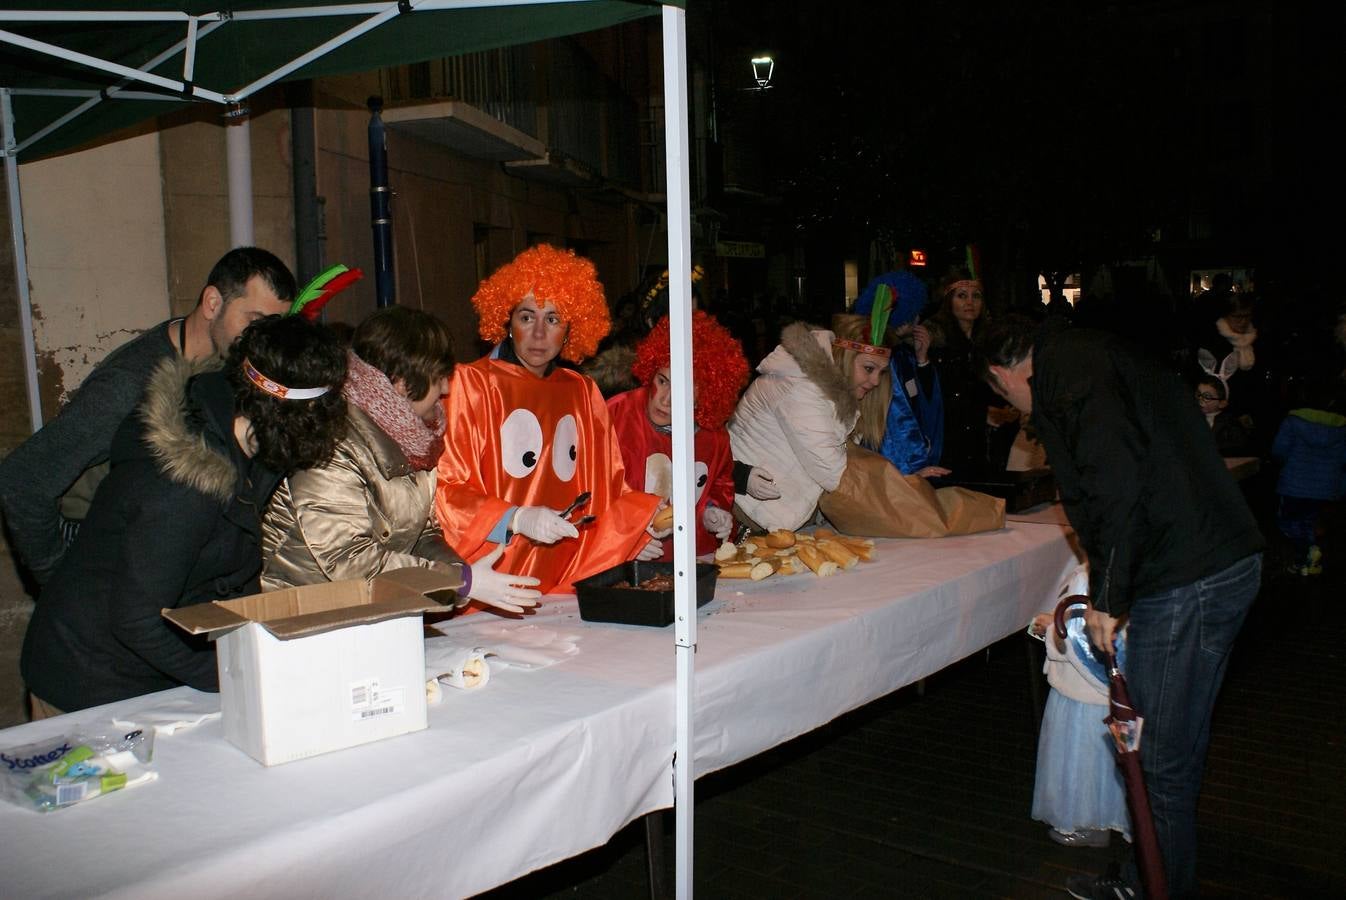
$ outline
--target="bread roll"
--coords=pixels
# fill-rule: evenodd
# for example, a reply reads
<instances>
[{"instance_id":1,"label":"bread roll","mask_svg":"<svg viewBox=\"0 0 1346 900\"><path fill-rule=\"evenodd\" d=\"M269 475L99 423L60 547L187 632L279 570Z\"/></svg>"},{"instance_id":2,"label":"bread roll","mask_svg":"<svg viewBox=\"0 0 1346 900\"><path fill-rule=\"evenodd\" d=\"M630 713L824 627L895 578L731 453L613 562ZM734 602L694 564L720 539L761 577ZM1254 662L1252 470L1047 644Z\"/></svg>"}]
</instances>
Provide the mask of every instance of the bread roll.
<instances>
[{"instance_id":1,"label":"bread roll","mask_svg":"<svg viewBox=\"0 0 1346 900\"><path fill-rule=\"evenodd\" d=\"M790 547L794 545L796 541L795 535L793 531L782 529L771 531L765 538L766 546L777 549Z\"/></svg>"}]
</instances>

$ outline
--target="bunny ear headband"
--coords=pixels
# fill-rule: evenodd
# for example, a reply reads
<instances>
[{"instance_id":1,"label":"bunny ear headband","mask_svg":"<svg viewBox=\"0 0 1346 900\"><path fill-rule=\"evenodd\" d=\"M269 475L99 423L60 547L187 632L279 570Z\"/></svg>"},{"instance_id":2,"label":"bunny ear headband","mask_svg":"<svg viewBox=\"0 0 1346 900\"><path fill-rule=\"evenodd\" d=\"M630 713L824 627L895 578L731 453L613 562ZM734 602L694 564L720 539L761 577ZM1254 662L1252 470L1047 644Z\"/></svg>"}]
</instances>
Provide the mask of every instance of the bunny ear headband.
<instances>
[{"instance_id":1,"label":"bunny ear headband","mask_svg":"<svg viewBox=\"0 0 1346 900\"><path fill-rule=\"evenodd\" d=\"M1238 360L1237 351L1232 352L1221 361L1217 369L1215 357L1211 352L1203 348L1198 351L1198 361L1202 369L1209 375L1219 380L1224 388L1226 401L1230 398L1229 378L1238 368Z\"/></svg>"}]
</instances>

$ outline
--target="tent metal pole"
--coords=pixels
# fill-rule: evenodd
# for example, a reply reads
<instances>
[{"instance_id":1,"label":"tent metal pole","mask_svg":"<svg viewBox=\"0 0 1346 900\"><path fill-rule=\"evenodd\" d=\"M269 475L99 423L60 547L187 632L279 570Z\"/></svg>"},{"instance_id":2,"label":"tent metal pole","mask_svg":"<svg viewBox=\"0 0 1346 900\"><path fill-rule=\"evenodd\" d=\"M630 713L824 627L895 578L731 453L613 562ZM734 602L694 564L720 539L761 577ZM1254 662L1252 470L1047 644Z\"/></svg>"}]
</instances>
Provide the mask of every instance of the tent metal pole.
<instances>
[{"instance_id":1,"label":"tent metal pole","mask_svg":"<svg viewBox=\"0 0 1346 900\"><path fill-rule=\"evenodd\" d=\"M250 132L250 116L246 106L233 108L226 114L225 131L226 135L228 196L230 223L230 248L254 245L253 199L252 194L252 166Z\"/></svg>"},{"instance_id":2,"label":"tent metal pole","mask_svg":"<svg viewBox=\"0 0 1346 900\"><path fill-rule=\"evenodd\" d=\"M102 97L102 92L90 89L21 89L10 89L13 96L37 96L94 99ZM107 94L111 97L140 100L158 100L177 103L183 102L181 97L160 93L145 91L138 92L110 89Z\"/></svg>"},{"instance_id":3,"label":"tent metal pole","mask_svg":"<svg viewBox=\"0 0 1346 900\"><path fill-rule=\"evenodd\" d=\"M209 13L197 18L185 12L121 10L116 11L76 10L61 11L57 10L8 10L0 12L0 21L31 22L110 22L119 24L129 22L181 22L196 18L206 20L219 20L222 14L218 13Z\"/></svg>"},{"instance_id":4,"label":"tent metal pole","mask_svg":"<svg viewBox=\"0 0 1346 900\"><path fill-rule=\"evenodd\" d=\"M695 768L694 739L695 650L696 646L695 471L692 371L690 186L688 168L688 108L685 11L665 4L662 13L669 291L670 295L670 364L673 388L672 421L674 536L675 641L677 679L675 691L676 735L674 762L676 869L676 897L692 897Z\"/></svg>"},{"instance_id":5,"label":"tent metal pole","mask_svg":"<svg viewBox=\"0 0 1346 900\"><path fill-rule=\"evenodd\" d=\"M8 89L0 88L0 117L3 127L3 147L16 284L19 301L21 336L28 404L32 430L37 431L43 424L37 369L25 241L11 94Z\"/></svg>"}]
</instances>

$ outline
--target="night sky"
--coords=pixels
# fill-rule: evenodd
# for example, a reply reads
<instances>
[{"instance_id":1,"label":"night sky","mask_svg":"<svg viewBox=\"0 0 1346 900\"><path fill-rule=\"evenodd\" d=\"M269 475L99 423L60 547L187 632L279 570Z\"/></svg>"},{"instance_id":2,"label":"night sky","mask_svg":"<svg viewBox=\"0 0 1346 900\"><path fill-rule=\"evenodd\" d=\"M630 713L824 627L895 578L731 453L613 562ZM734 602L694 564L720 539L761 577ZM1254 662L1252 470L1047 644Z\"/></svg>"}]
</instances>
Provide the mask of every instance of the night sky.
<instances>
[{"instance_id":1,"label":"night sky","mask_svg":"<svg viewBox=\"0 0 1346 900\"><path fill-rule=\"evenodd\" d=\"M973 241L1007 244L1021 264L1064 269L1162 251L1181 254L1190 265L1250 265L1298 291L1317 290L1338 240L1342 179L1331 119L1341 107L1342 68L1337 44L1344 12L1303 3L1033 3L998 7L960 0L914 3L716 1L698 13L711 17L721 134L734 141L750 129L769 145L762 164L773 191L783 196L799 230L885 234L900 244L941 246ZM778 60L772 89L763 95L751 91L750 55L764 50Z\"/></svg>"}]
</instances>

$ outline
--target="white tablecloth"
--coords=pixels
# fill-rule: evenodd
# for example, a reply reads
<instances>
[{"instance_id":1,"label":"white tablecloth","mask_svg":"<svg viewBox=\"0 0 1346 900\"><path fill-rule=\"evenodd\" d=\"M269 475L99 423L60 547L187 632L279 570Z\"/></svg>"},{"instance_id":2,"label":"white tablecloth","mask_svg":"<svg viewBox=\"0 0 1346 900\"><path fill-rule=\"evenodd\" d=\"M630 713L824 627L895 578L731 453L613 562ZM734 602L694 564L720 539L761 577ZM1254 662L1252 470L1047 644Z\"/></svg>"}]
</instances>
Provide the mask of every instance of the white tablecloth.
<instances>
[{"instance_id":1,"label":"white tablecloth","mask_svg":"<svg viewBox=\"0 0 1346 900\"><path fill-rule=\"evenodd\" d=\"M157 740L155 783L45 815L7 806L0 810L0 880L6 897L290 897L465 897L604 843L629 820L672 804L675 655L672 630L582 622L573 598L551 598L538 614L510 626L545 630L576 639L577 653L546 669L500 669L481 691L446 690L444 703L431 709L429 730L267 769L223 740L218 720ZM1075 561L1060 526L1012 522L1001 532L936 540L879 541L874 561L823 581L810 574L753 582L724 580L700 615L696 669L696 767L699 775L739 762L959 660L1025 626L1032 613L1050 607L1061 579ZM135 718L135 711L193 691L180 689L1 731L0 747L22 744L72 727ZM464 644L498 628L503 620L481 613L439 625Z\"/></svg>"}]
</instances>

